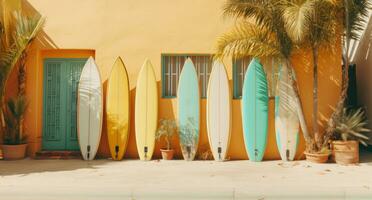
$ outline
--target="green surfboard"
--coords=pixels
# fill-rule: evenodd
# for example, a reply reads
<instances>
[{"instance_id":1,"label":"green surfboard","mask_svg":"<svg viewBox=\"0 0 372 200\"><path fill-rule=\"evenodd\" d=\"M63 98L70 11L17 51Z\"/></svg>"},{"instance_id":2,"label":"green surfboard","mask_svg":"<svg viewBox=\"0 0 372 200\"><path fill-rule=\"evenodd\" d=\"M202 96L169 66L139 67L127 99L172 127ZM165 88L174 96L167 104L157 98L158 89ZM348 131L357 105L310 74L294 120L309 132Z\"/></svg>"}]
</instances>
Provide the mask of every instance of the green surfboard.
<instances>
[{"instance_id":1,"label":"green surfboard","mask_svg":"<svg viewBox=\"0 0 372 200\"><path fill-rule=\"evenodd\" d=\"M262 161L265 151L267 142L268 126L268 91L266 75L263 68L258 59L254 58L248 66L248 70L245 75L242 94L242 110L243 132L245 145L248 156L251 161Z\"/></svg>"}]
</instances>

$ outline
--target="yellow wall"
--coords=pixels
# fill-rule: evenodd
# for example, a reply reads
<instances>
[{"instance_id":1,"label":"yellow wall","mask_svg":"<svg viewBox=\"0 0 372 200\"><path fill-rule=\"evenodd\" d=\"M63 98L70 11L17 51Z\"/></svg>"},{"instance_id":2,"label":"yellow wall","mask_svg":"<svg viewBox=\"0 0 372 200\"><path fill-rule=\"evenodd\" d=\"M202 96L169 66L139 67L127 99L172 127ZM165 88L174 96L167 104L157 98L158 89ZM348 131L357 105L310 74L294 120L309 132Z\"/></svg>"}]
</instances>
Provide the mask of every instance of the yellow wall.
<instances>
[{"instance_id":1,"label":"yellow wall","mask_svg":"<svg viewBox=\"0 0 372 200\"><path fill-rule=\"evenodd\" d=\"M225 0L158 0L154 1L142 0L63 0L30 0L23 3L28 12L39 13L47 19L45 27L32 47L27 64L27 94L30 101L30 107L26 117L26 128L30 136L29 141L31 147L29 151L31 155L40 150L42 133L42 59L48 57L84 57L90 55L94 55L99 66L105 88L108 75L117 56L121 56L125 63L130 78L132 107L134 111L135 84L137 75L146 57L151 60L155 68L156 75L158 82L159 94L161 98L161 53L213 53L216 38L231 27L233 22L222 17L222 7ZM320 112L323 117L329 116L339 95L340 73L340 50L332 54L326 52L321 55L320 62L319 98ZM308 125L310 129L312 104L311 105L312 77L311 64L308 56L300 55L292 61L294 62L300 86L300 90ZM240 108L240 100L233 100L232 112L233 116L231 145L228 155L231 159L246 159L242 131ZM270 121L268 147L264 159L278 159L279 157L275 141L274 118L274 101L270 99ZM167 99L159 98L159 118L174 118L176 114L176 99ZM201 100L201 137L199 147L202 151L209 150L205 121L206 100ZM134 120L132 120L130 139L126 157L137 158L134 130ZM105 126L99 152L99 156L109 156L105 131ZM232 66L231 61L227 60L226 65L229 77L232 78ZM301 139L298 155L304 150L304 144L303 139ZM181 158L179 146L175 143L177 157ZM155 157L159 158L159 143L156 147ZM76 50L78 49L92 49L90 50ZM131 117L135 119L132 112Z\"/></svg>"}]
</instances>

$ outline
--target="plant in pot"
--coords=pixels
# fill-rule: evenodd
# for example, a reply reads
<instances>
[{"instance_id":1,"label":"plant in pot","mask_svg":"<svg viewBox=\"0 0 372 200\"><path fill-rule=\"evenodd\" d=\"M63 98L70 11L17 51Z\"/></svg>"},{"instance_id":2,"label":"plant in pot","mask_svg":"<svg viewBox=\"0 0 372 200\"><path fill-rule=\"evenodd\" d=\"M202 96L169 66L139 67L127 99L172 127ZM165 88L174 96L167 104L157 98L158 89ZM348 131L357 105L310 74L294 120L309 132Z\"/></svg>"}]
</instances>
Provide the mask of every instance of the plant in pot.
<instances>
[{"instance_id":1,"label":"plant in pot","mask_svg":"<svg viewBox=\"0 0 372 200\"><path fill-rule=\"evenodd\" d=\"M310 140L311 143L306 145L306 149L304 154L306 155L306 160L315 163L326 163L328 160L331 153L328 144L324 143L321 147L322 148L318 148L315 142L315 140Z\"/></svg>"},{"instance_id":2,"label":"plant in pot","mask_svg":"<svg viewBox=\"0 0 372 200\"><path fill-rule=\"evenodd\" d=\"M6 108L4 111L4 118L6 125L4 135L4 143L2 147L3 151L3 155L4 159L9 160L22 159L25 157L27 145L26 142L26 136L23 132L22 124L24 115L27 109L27 99L23 96L18 96L18 97L7 100Z\"/></svg>"},{"instance_id":3,"label":"plant in pot","mask_svg":"<svg viewBox=\"0 0 372 200\"><path fill-rule=\"evenodd\" d=\"M176 131L177 126L175 120L169 119L161 119L159 123L160 123L160 125L156 133L156 140L159 141L163 138L165 140L166 144L166 148L162 148L160 149L162 156L163 160L172 160L173 158L174 153L174 149L172 149L172 138Z\"/></svg>"},{"instance_id":4,"label":"plant in pot","mask_svg":"<svg viewBox=\"0 0 372 200\"><path fill-rule=\"evenodd\" d=\"M359 143L367 146L366 142L369 138L364 134L371 131L365 127L367 124L367 120L364 112L361 108L357 109L348 109L344 108L340 114L335 118L335 131L332 136L332 153L336 162L336 163L344 165L350 164L354 164L359 163Z\"/></svg>"},{"instance_id":5,"label":"plant in pot","mask_svg":"<svg viewBox=\"0 0 372 200\"><path fill-rule=\"evenodd\" d=\"M180 126L178 135L179 134L181 150L184 158L187 161L191 161L195 158L198 147L198 124L197 124L195 119L193 118L188 118L185 124Z\"/></svg>"}]
</instances>

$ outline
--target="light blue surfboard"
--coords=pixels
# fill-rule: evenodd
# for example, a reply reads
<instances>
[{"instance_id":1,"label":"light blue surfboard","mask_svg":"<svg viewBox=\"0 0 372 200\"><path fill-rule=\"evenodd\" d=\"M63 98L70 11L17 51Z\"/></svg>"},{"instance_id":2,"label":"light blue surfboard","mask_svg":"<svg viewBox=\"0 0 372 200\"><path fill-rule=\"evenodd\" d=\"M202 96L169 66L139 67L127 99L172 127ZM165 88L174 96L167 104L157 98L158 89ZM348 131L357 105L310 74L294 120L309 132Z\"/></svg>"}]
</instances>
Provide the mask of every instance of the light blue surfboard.
<instances>
[{"instance_id":1,"label":"light blue surfboard","mask_svg":"<svg viewBox=\"0 0 372 200\"><path fill-rule=\"evenodd\" d=\"M265 151L267 142L268 126L268 92L267 81L265 73L263 67L260 63L258 59L254 58L251 62L248 67L248 71L246 72L244 82L242 94L242 115L244 139L246 150L251 161L262 161Z\"/></svg>"},{"instance_id":2,"label":"light blue surfboard","mask_svg":"<svg viewBox=\"0 0 372 200\"><path fill-rule=\"evenodd\" d=\"M198 146L199 139L200 109L199 86L197 73L194 65L190 58L186 60L180 75L178 89L177 93L178 99L178 120L179 130L180 144L183 156L185 160L193 160L195 156Z\"/></svg>"}]
</instances>

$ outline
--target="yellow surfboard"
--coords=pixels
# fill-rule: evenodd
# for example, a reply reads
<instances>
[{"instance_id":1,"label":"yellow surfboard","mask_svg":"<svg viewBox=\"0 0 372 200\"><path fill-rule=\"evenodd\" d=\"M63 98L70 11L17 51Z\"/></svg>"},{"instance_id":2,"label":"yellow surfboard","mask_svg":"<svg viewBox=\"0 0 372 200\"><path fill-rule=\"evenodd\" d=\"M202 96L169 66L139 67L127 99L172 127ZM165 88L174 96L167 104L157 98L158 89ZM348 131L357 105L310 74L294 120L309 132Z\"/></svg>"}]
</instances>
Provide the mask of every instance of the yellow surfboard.
<instances>
[{"instance_id":1,"label":"yellow surfboard","mask_svg":"<svg viewBox=\"0 0 372 200\"><path fill-rule=\"evenodd\" d=\"M152 155L154 150L155 142L155 134L157 126L158 108L158 95L156 79L152 64L147 58L139 73L136 90L135 105L135 123L136 141L138 153L141 160L151 160Z\"/></svg>"},{"instance_id":2,"label":"yellow surfboard","mask_svg":"<svg viewBox=\"0 0 372 200\"><path fill-rule=\"evenodd\" d=\"M106 108L107 130L108 139L109 147L111 154L113 160L121 160L125 153L129 136L129 121L130 115L129 98L129 81L127 72L124 64L121 58L119 56L115 62L112 68L110 76L108 80L106 100Z\"/></svg>"}]
</instances>

